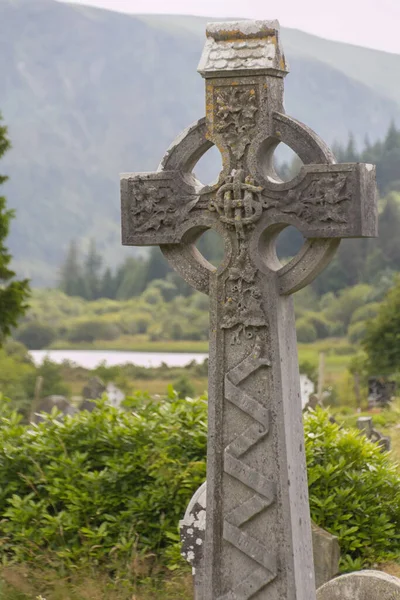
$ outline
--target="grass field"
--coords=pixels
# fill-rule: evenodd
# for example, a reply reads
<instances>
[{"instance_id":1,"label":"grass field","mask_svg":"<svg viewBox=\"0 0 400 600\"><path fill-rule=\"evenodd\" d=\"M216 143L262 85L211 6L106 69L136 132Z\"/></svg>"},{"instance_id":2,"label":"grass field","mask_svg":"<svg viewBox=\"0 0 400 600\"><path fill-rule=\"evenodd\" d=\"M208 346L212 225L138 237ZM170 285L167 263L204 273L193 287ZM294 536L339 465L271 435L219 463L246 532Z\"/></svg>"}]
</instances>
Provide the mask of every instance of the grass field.
<instances>
[{"instance_id":1,"label":"grass field","mask_svg":"<svg viewBox=\"0 0 400 600\"><path fill-rule=\"evenodd\" d=\"M317 367L320 351L325 353L325 386L338 385L344 386L343 393L347 395L346 384L352 386L352 383L347 381L346 370L357 349L351 346L344 339L330 339L308 344L298 344L299 363L307 362ZM130 346L122 345L119 349L143 352L169 352L208 353L208 344L204 342L171 341L167 342L152 342L141 340L137 336ZM152 394L161 394L165 393L167 385L173 382L172 379L160 378L156 377L143 379L138 378L130 382L132 389L146 391ZM73 379L67 378L73 395L80 395L83 386L87 381L87 374L76 372ZM196 394L202 394L207 388L207 378L190 378L190 382L193 386ZM104 345L100 348L96 343L91 346L86 346L75 345L73 349L101 350L117 350L119 348L104 347Z\"/></svg>"}]
</instances>

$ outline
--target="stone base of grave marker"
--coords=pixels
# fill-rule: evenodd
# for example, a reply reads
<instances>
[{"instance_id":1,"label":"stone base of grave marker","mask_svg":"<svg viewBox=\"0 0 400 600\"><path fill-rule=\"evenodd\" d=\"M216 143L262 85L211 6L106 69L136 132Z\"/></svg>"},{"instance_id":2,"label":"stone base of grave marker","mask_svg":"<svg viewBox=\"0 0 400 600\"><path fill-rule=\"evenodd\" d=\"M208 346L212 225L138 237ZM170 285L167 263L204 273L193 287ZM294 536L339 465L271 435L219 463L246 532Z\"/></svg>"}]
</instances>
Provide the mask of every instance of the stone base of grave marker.
<instances>
[{"instance_id":1,"label":"stone base of grave marker","mask_svg":"<svg viewBox=\"0 0 400 600\"><path fill-rule=\"evenodd\" d=\"M317 600L400 600L400 579L379 571L366 570L341 576L327 583L317 590Z\"/></svg>"},{"instance_id":2,"label":"stone base of grave marker","mask_svg":"<svg viewBox=\"0 0 400 600\"><path fill-rule=\"evenodd\" d=\"M340 551L339 543L337 537L332 535L312 522L312 536L313 552L315 576L315 581L317 589L338 575L339 571Z\"/></svg>"},{"instance_id":3,"label":"stone base of grave marker","mask_svg":"<svg viewBox=\"0 0 400 600\"><path fill-rule=\"evenodd\" d=\"M195 600L203 600L204 572L204 552L206 517L206 482L194 494L187 508L184 518L180 523L180 530L183 556L191 565L194 578ZM312 523L312 538L316 588L320 587L337 575L339 571L340 549L337 538L318 526Z\"/></svg>"},{"instance_id":4,"label":"stone base of grave marker","mask_svg":"<svg viewBox=\"0 0 400 600\"><path fill-rule=\"evenodd\" d=\"M389 451L391 447L391 440L389 436L385 436L375 429L373 425L372 417L359 417L357 420L357 428L365 434L372 441L377 443L381 447L382 451Z\"/></svg>"}]
</instances>

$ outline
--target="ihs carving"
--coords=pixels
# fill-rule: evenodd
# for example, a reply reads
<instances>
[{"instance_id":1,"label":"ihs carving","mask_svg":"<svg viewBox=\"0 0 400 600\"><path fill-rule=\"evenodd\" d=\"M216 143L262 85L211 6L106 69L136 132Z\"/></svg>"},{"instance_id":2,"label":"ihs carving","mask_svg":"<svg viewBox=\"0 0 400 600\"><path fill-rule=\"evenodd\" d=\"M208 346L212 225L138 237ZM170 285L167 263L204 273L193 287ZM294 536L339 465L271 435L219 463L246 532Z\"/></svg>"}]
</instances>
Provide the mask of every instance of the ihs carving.
<instances>
[{"instance_id":1,"label":"ihs carving","mask_svg":"<svg viewBox=\"0 0 400 600\"><path fill-rule=\"evenodd\" d=\"M242 158L246 148L251 142L256 126L256 114L258 110L258 104L256 90L248 87L244 88L228 87L230 88L217 88L215 94L215 130L222 135L226 143L237 160Z\"/></svg>"},{"instance_id":2,"label":"ihs carving","mask_svg":"<svg viewBox=\"0 0 400 600\"><path fill-rule=\"evenodd\" d=\"M244 239L245 235L244 230L246 226L253 225L262 215L262 206L261 197L262 187L255 185L254 179L249 175L246 178L242 169L232 171L231 175L227 176L224 183L219 188L214 199L210 203L209 208L219 214L220 221L231 227L235 227L237 234L240 239Z\"/></svg>"}]
</instances>

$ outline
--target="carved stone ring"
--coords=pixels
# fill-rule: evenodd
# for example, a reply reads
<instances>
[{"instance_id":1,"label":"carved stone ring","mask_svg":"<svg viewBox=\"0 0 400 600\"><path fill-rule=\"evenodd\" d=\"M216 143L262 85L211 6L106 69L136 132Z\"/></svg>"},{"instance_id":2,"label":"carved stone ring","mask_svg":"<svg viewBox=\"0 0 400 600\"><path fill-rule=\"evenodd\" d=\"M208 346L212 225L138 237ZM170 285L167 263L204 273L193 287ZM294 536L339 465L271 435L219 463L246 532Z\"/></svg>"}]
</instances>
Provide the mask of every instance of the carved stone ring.
<instances>
[{"instance_id":1,"label":"carved stone ring","mask_svg":"<svg viewBox=\"0 0 400 600\"><path fill-rule=\"evenodd\" d=\"M339 239L307 238L297 255L284 266L278 260L275 250L275 241L279 234L288 224L282 223L274 226L270 234L264 253L266 260L259 264L261 271L272 267L279 279L279 287L281 294L287 295L299 290L315 278L331 260L340 242ZM224 269L229 258L233 238L226 235L226 229L221 225L220 220L203 219L204 227L199 230L199 216L196 214L196 222L192 228L187 220L184 235L184 243L161 245L161 250L176 271L180 272L189 283L201 292L209 293L209 275L217 269L207 261L196 248L195 244L206 229L212 228L222 235L226 248L225 259L218 269ZM279 137L266 139L263 145L264 153L263 159L267 165L277 145L282 142L288 145L300 158L304 164L334 164L335 158L325 143L311 130L303 124L283 114L275 113L273 118L279 132ZM213 145L206 137L206 120L203 118L184 131L173 143L167 151L159 166L158 171L180 170L186 179L193 179L192 171L199 160ZM304 166L295 179L288 183L279 182L267 175L263 181L259 181L265 189L275 192L286 189L306 176ZM231 172L228 165L223 168L218 183L212 186L203 186L199 191L200 197L218 189L221 181L225 181ZM220 204L214 203L215 210L220 214L222 210ZM223 193L225 183L217 192L217 198ZM186 265L181 260L184 253Z\"/></svg>"}]
</instances>

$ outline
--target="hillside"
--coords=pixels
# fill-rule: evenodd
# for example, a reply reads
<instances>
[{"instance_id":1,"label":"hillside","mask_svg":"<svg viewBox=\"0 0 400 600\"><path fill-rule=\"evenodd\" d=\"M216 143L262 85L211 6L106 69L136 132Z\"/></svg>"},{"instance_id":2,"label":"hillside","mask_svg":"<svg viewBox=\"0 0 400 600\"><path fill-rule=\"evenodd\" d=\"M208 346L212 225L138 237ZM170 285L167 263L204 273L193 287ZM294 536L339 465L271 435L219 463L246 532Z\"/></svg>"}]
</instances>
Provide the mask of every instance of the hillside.
<instances>
[{"instance_id":1,"label":"hillside","mask_svg":"<svg viewBox=\"0 0 400 600\"><path fill-rule=\"evenodd\" d=\"M196 69L203 44L204 19L134 17L127 15L57 3L53 0L0 0L0 20L2 27L0 46L0 70L2 77L0 104L14 147L0 166L0 171L11 175L5 189L10 207L17 208L17 218L13 225L9 242L19 274L33 277L34 284L51 284L71 238L87 239L94 236L111 265L133 251L120 246L119 203L119 172L154 169L166 148L179 131L204 113L203 82ZM389 57L400 67L400 57L326 41L300 32L285 30L283 36L292 71L286 81L286 106L288 113L306 122L331 143L336 139L344 141L351 129L360 142L367 133L373 141L386 130L391 118L400 121L400 98L395 83L382 85L380 65ZM343 54L348 58L346 69L339 57Z\"/></svg>"},{"instance_id":2,"label":"hillside","mask_svg":"<svg viewBox=\"0 0 400 600\"><path fill-rule=\"evenodd\" d=\"M314 60L317 56L319 61L340 71L347 76L400 103L400 80L392 75L400 69L400 55L325 39L292 28L282 28L282 40L287 55L291 57L295 56ZM161 15L163 16L145 15L138 17L149 25L177 34L185 32L203 38L206 24L210 19L199 17ZM279 18L279 14L275 15Z\"/></svg>"}]
</instances>

